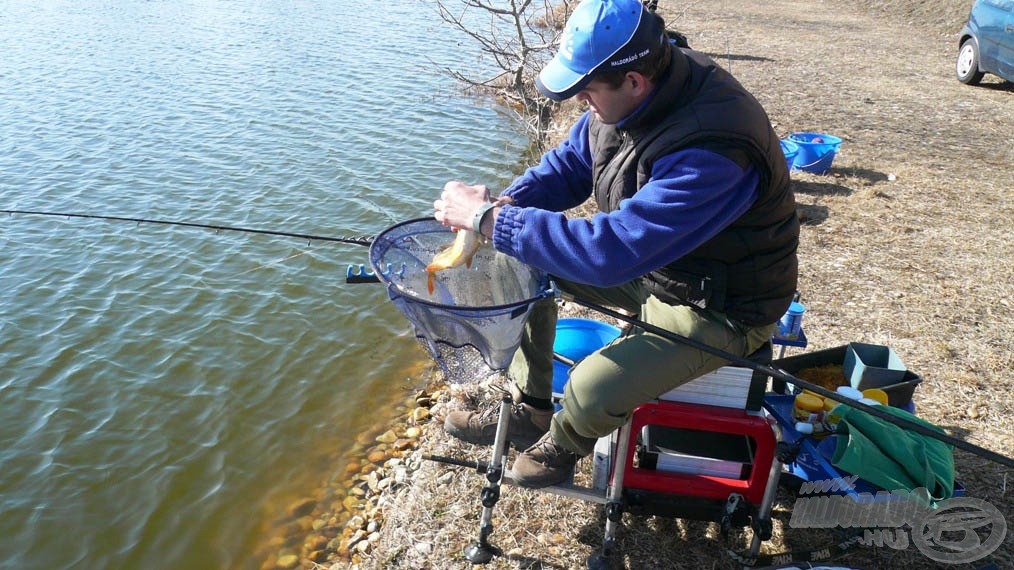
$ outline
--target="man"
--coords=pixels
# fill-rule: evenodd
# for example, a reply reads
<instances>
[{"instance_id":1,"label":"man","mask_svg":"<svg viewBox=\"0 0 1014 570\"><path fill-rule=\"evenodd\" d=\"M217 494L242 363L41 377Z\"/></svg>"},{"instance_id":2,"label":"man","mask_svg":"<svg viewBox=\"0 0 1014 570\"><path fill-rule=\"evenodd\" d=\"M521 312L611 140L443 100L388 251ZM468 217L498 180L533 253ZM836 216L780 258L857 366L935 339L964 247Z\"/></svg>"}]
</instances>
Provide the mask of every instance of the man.
<instances>
[{"instance_id":1,"label":"man","mask_svg":"<svg viewBox=\"0 0 1014 570\"><path fill-rule=\"evenodd\" d=\"M785 162L777 136L760 104L731 76L703 54L671 45L661 20L636 0L583 0L566 24L557 55L540 73L536 86L555 101L575 97L590 107L572 128L569 138L511 184L495 203L489 203L485 188L450 181L434 205L436 219L448 226L481 229L498 250L551 273L560 289L587 300L623 308L654 325L732 353L749 355L769 340L773 325L784 313L796 289L798 225ZM511 470L518 484L541 488L568 480L579 457L591 454L596 440L622 425L635 407L726 363L716 356L640 331L623 337L576 364L566 385L561 412L552 413L552 353L557 306L549 299L533 308L519 349L508 372L514 383L510 440L522 451ZM492 444L497 419L496 406L485 412L453 412L445 419L446 432L475 444ZM600 211L590 219L567 219L562 211L580 204L592 195Z\"/></svg>"}]
</instances>

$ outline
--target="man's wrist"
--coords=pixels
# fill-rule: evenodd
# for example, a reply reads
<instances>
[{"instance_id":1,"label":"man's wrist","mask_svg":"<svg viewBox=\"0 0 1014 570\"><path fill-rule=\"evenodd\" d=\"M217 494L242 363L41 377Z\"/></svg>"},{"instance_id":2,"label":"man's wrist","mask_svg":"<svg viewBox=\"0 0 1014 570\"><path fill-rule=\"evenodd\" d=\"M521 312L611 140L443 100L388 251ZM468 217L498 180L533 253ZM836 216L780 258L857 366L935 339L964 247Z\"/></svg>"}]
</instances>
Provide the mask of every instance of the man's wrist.
<instances>
[{"instance_id":1,"label":"man's wrist","mask_svg":"<svg viewBox=\"0 0 1014 570\"><path fill-rule=\"evenodd\" d=\"M499 205L495 205L494 208L487 212L483 219L481 228L482 230L481 234L486 237L493 238L495 222L499 213L503 208Z\"/></svg>"}]
</instances>

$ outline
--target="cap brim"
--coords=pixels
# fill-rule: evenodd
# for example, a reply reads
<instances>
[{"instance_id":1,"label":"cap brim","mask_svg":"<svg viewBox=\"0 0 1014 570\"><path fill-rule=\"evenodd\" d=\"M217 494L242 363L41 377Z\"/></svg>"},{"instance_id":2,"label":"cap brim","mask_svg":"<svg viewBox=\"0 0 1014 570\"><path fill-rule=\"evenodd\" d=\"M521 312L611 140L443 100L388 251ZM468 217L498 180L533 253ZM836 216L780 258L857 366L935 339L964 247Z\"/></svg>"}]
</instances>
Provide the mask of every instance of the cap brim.
<instances>
[{"instance_id":1,"label":"cap brim","mask_svg":"<svg viewBox=\"0 0 1014 570\"><path fill-rule=\"evenodd\" d=\"M581 74L572 70L562 63L558 57L554 57L541 71L535 81L537 89L545 96L555 101L562 101L574 96L584 88L591 79L591 74Z\"/></svg>"}]
</instances>

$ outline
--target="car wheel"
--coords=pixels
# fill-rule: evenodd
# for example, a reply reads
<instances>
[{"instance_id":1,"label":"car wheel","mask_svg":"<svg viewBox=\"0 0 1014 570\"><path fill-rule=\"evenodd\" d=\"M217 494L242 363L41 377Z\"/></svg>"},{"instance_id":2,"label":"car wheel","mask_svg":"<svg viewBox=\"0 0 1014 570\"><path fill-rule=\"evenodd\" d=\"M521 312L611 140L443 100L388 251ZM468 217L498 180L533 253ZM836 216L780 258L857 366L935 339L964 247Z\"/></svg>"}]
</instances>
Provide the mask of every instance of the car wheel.
<instances>
[{"instance_id":1,"label":"car wheel","mask_svg":"<svg viewBox=\"0 0 1014 570\"><path fill-rule=\"evenodd\" d=\"M970 85L975 85L979 83L985 74L979 70L979 57L977 45L973 38L968 38L960 47L956 62L956 75L958 80L962 83Z\"/></svg>"}]
</instances>

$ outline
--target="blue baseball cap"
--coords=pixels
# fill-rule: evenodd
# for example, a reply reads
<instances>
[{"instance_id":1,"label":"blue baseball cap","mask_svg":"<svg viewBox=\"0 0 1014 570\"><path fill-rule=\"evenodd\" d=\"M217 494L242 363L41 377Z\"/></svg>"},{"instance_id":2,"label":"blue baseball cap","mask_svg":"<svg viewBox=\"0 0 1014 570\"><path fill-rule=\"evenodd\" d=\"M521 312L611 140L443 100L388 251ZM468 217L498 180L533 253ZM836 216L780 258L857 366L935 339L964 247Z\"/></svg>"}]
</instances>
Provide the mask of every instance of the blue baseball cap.
<instances>
[{"instance_id":1,"label":"blue baseball cap","mask_svg":"<svg viewBox=\"0 0 1014 570\"><path fill-rule=\"evenodd\" d=\"M664 44L665 36L658 23L658 19L644 7L640 0L583 0L568 20L561 36L559 49L554 57L541 71L536 80L536 86L543 95L556 101L561 101L576 95L600 72L623 69L661 48Z\"/></svg>"}]
</instances>

